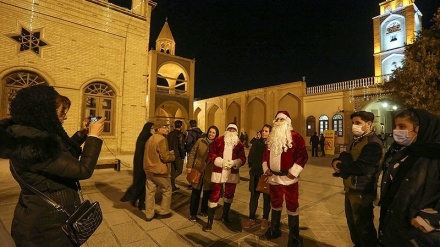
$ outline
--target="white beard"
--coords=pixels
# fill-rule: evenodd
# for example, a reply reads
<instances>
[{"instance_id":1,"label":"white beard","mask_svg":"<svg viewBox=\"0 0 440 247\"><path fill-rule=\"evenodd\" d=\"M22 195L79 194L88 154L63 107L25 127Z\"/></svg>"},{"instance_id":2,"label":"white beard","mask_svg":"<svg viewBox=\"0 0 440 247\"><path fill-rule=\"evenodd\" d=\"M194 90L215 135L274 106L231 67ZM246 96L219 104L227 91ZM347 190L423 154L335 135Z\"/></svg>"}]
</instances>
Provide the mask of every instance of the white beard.
<instances>
[{"instance_id":1,"label":"white beard","mask_svg":"<svg viewBox=\"0 0 440 247\"><path fill-rule=\"evenodd\" d=\"M237 145L238 141L239 141L238 134L237 132L232 132L226 131L224 134L225 147L226 146L233 146Z\"/></svg>"},{"instance_id":2,"label":"white beard","mask_svg":"<svg viewBox=\"0 0 440 247\"><path fill-rule=\"evenodd\" d=\"M271 152L277 156L281 154L283 151L287 151L287 149L292 147L292 139L291 130L293 129L289 122L285 121L286 122L274 122L273 127L268 139L268 146Z\"/></svg>"}]
</instances>

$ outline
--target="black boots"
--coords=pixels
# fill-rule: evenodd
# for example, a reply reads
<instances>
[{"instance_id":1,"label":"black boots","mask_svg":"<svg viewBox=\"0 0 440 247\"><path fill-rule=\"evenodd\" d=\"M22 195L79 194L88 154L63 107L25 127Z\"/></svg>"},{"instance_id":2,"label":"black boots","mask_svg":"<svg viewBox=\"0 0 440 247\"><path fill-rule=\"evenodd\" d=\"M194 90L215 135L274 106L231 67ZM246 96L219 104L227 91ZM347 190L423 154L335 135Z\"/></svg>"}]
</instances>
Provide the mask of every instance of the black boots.
<instances>
[{"instance_id":1,"label":"black boots","mask_svg":"<svg viewBox=\"0 0 440 247\"><path fill-rule=\"evenodd\" d=\"M212 230L212 226L215 214L216 207L212 208L208 208L208 221L206 225L204 226L202 230L206 232Z\"/></svg>"},{"instance_id":2,"label":"black boots","mask_svg":"<svg viewBox=\"0 0 440 247\"><path fill-rule=\"evenodd\" d=\"M271 219L271 225L264 235L265 239L274 239L280 237L282 232L281 231L281 221L280 223L281 217L281 211L272 210Z\"/></svg>"},{"instance_id":3,"label":"black boots","mask_svg":"<svg viewBox=\"0 0 440 247\"><path fill-rule=\"evenodd\" d=\"M301 240L299 236L299 217L298 215L294 216L292 215L288 215L289 234L288 243L288 247L301 247L302 245Z\"/></svg>"},{"instance_id":4,"label":"black boots","mask_svg":"<svg viewBox=\"0 0 440 247\"><path fill-rule=\"evenodd\" d=\"M227 203L225 202L223 206L222 222L223 221L225 223L231 223L231 220L229 218L229 212L231 207L231 203Z\"/></svg>"}]
</instances>

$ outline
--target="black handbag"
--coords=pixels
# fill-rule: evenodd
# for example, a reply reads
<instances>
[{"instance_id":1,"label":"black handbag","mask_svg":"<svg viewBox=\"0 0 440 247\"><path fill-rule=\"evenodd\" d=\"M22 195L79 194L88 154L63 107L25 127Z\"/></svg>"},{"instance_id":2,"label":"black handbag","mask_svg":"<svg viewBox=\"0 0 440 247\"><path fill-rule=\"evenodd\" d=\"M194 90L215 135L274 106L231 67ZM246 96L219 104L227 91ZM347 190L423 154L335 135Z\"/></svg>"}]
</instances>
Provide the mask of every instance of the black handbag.
<instances>
[{"instance_id":1,"label":"black handbag","mask_svg":"<svg viewBox=\"0 0 440 247\"><path fill-rule=\"evenodd\" d=\"M75 245L79 246L86 242L89 237L94 233L101 223L103 218L101 209L98 201L92 203L88 200L84 200L79 182L77 182L78 190L79 193L83 202L72 214L69 214L62 206L58 204L49 197L22 180L16 171L11 161L10 163L11 170L17 178L18 181L37 195L42 199L55 208L59 211L61 211L67 215L68 217L65 223L62 227L62 230Z\"/></svg>"}]
</instances>

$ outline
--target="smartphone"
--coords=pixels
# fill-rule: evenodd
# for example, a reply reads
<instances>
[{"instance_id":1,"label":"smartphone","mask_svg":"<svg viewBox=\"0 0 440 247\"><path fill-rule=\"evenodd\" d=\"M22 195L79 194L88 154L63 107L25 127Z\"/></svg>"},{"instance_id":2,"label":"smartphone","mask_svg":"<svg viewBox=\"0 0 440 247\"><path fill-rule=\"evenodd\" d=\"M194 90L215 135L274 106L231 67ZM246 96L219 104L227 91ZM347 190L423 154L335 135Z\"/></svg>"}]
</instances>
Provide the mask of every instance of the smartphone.
<instances>
[{"instance_id":1,"label":"smartphone","mask_svg":"<svg viewBox=\"0 0 440 247\"><path fill-rule=\"evenodd\" d=\"M86 126L88 127L91 123L99 120L103 117L99 116L90 116L88 122Z\"/></svg>"}]
</instances>

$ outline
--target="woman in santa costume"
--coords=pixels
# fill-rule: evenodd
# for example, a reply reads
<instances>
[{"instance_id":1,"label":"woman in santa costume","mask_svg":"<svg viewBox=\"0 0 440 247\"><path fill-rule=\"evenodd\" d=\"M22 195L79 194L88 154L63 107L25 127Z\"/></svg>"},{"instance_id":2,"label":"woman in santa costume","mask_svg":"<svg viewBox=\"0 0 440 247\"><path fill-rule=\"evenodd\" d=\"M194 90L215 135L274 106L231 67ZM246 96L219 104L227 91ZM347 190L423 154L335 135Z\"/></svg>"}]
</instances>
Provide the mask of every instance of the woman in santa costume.
<instances>
[{"instance_id":1,"label":"woman in santa costume","mask_svg":"<svg viewBox=\"0 0 440 247\"><path fill-rule=\"evenodd\" d=\"M232 123L227 126L227 129L223 136L221 136L214 140L210 147L209 156L210 165L213 165L213 171L211 177L212 189L208 205L208 223L203 227L203 231L211 231L215 212L220 197L220 193L224 184L224 199L222 220L226 223L230 223L229 216L228 218L236 187L240 180L239 169L246 162L246 158L243 143L239 140L237 124Z\"/></svg>"},{"instance_id":2,"label":"woman in santa costume","mask_svg":"<svg viewBox=\"0 0 440 247\"><path fill-rule=\"evenodd\" d=\"M263 171L269 176L271 204L272 208L271 222L271 226L267 231L263 237L267 239L274 239L281 236L280 222L281 218L281 213L283 205L283 198L285 198L288 217L289 233L288 246L301 246L301 242L299 236L299 221L298 210L299 206L298 199L298 178L305 165L308 160L308 155L306 150L304 138L298 133L293 130L289 113L286 111L279 111L275 117L273 127L268 139L268 144L263 159Z\"/></svg>"}]
</instances>

